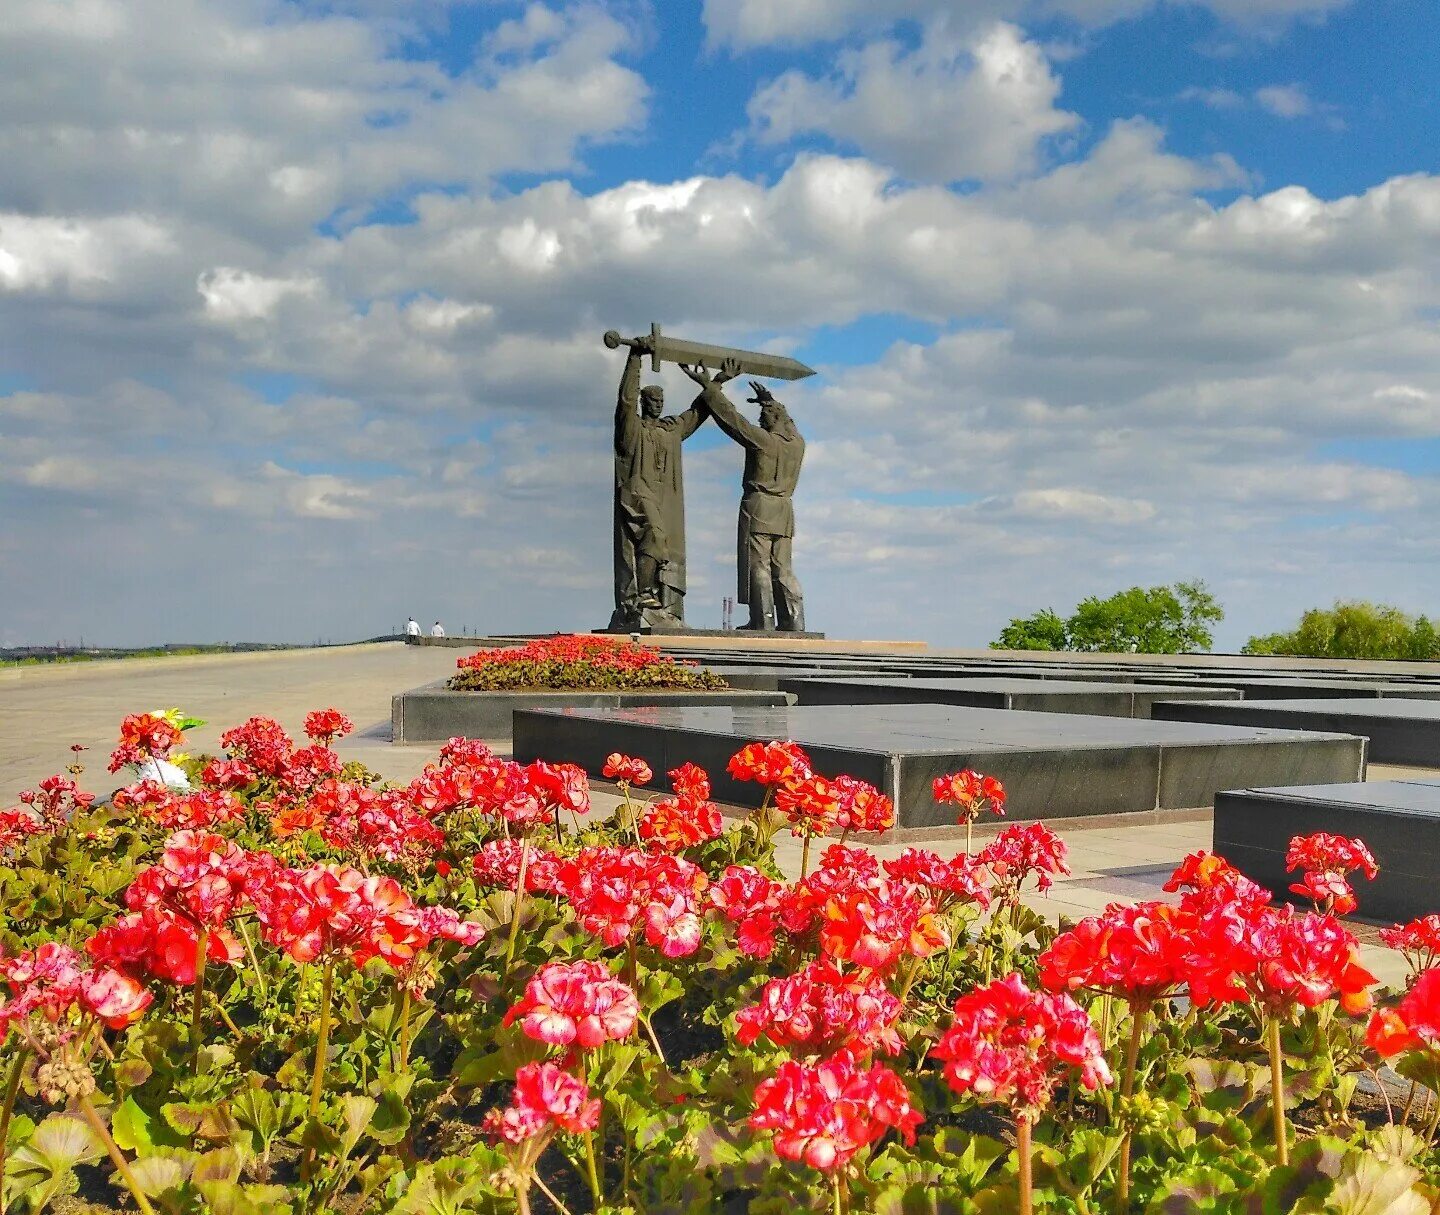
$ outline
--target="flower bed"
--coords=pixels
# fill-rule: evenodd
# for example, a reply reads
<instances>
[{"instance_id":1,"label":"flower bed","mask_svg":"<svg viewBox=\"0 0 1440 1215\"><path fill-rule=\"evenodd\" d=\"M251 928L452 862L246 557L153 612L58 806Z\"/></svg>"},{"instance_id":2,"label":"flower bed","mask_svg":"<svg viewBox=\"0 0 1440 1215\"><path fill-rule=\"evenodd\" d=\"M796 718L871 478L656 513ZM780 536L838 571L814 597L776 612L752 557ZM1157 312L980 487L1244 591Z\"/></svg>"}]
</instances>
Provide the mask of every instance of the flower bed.
<instances>
[{"instance_id":1,"label":"flower bed","mask_svg":"<svg viewBox=\"0 0 1440 1215\"><path fill-rule=\"evenodd\" d=\"M528 641L524 646L481 650L457 660L458 673L447 684L456 691L525 691L548 690L594 691L663 690L722 690L728 687L724 680L689 663L682 663L651 648L624 639L595 635L564 635Z\"/></svg>"},{"instance_id":2,"label":"flower bed","mask_svg":"<svg viewBox=\"0 0 1440 1215\"><path fill-rule=\"evenodd\" d=\"M1281 907L1216 855L1187 856L1167 887L1174 901L1116 905L1059 933L1021 899L1067 873L1064 843L1040 823L1013 824L972 856L909 849L886 862L843 841L811 849L819 834L884 829L894 807L864 781L818 772L794 743L756 743L735 754L729 772L767 790L761 810L728 828L711 802L709 775L689 763L669 772L669 793L641 795L657 778L644 762L615 754L605 767L624 799L608 822L591 815L585 774L566 765L516 764L458 738L409 786L389 788L330 749L351 723L333 710L312 714L299 747L274 720L255 718L223 735L224 756L182 758L179 714L137 714L124 721L113 768L170 760L190 775L190 790L137 781L103 807L80 789L78 762L0 814L1 1139L6 1210L86 1209L155 1212L733 1212L1284 1211L1421 1215L1439 1202L1435 1087L1440 1054L1440 916L1383 932L1412 965L1406 993L1378 992L1336 910L1355 904L1352 876L1376 871L1364 844L1330 835L1296 840L1294 892L1315 910ZM935 781L935 794L964 821L1005 808L998 782L960 772ZM1419 1085L1400 1102L1357 1099L1357 1078L1388 1060ZM805 840L801 878L787 882L774 865L773 836L786 828Z\"/></svg>"}]
</instances>

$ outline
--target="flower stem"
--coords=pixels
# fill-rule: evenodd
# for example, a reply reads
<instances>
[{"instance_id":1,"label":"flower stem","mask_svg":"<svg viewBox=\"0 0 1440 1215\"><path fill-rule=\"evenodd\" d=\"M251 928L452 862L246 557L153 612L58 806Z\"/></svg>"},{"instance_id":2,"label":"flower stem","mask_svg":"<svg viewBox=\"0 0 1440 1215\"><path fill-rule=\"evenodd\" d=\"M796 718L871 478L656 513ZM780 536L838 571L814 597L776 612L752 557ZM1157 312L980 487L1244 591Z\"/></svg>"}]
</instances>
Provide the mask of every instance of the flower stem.
<instances>
[{"instance_id":1,"label":"flower stem","mask_svg":"<svg viewBox=\"0 0 1440 1215\"><path fill-rule=\"evenodd\" d=\"M192 1000L191 1023L191 1040L193 1065L194 1071L198 1076L200 1063L200 1052L202 1037L203 1001L208 950L209 930L202 926L198 933L195 958L195 980Z\"/></svg>"},{"instance_id":2,"label":"flower stem","mask_svg":"<svg viewBox=\"0 0 1440 1215\"><path fill-rule=\"evenodd\" d=\"M4 1213L6 1206L3 1191L3 1181L7 1152L8 1133L28 1051L28 1046L22 1042L18 1047L10 1066L3 1098L3 1106L0 1106L0 1215Z\"/></svg>"},{"instance_id":3,"label":"flower stem","mask_svg":"<svg viewBox=\"0 0 1440 1215\"><path fill-rule=\"evenodd\" d=\"M1127 1046L1121 1089L1122 1100L1127 1101L1133 1096L1138 1055L1144 1028L1148 1017L1148 1004L1141 999L1131 1003L1131 1030ZM1116 1210L1121 1215L1129 1209L1130 1176L1133 1128L1127 1121L1119 1149L1118 1175L1116 1190Z\"/></svg>"},{"instance_id":4,"label":"flower stem","mask_svg":"<svg viewBox=\"0 0 1440 1215\"><path fill-rule=\"evenodd\" d=\"M308 1109L308 1114L311 1119L318 1117L321 1105L328 1051L328 1039L330 1030L334 967L334 958L327 957L323 965L320 1016ZM314 1160L314 1148L309 1148L302 1162L302 1181L308 1181Z\"/></svg>"},{"instance_id":5,"label":"flower stem","mask_svg":"<svg viewBox=\"0 0 1440 1215\"><path fill-rule=\"evenodd\" d=\"M650 1018L642 1012L640 1019L645 1028L662 1065L668 1068L668 1063Z\"/></svg>"},{"instance_id":6,"label":"flower stem","mask_svg":"<svg viewBox=\"0 0 1440 1215\"><path fill-rule=\"evenodd\" d=\"M238 927L252 967L254 971L261 1002L265 1003L268 999L267 988L254 947L244 920L237 919L235 922Z\"/></svg>"},{"instance_id":7,"label":"flower stem","mask_svg":"<svg viewBox=\"0 0 1440 1215\"><path fill-rule=\"evenodd\" d=\"M508 979L515 952L524 897L526 875L528 866L530 846L528 836L522 842L522 849L517 877L513 910L505 957L503 975Z\"/></svg>"},{"instance_id":8,"label":"flower stem","mask_svg":"<svg viewBox=\"0 0 1440 1215\"><path fill-rule=\"evenodd\" d=\"M586 1156L587 1176L594 1206L598 1210L602 1204L601 1188L598 1174L593 1131L585 1131L584 1140Z\"/></svg>"},{"instance_id":9,"label":"flower stem","mask_svg":"<svg viewBox=\"0 0 1440 1215\"><path fill-rule=\"evenodd\" d=\"M412 1000L409 986L402 987L400 1015L399 1040L399 1056L397 1070L400 1074L405 1074L408 1070L408 1059L410 1047L411 1013Z\"/></svg>"},{"instance_id":10,"label":"flower stem","mask_svg":"<svg viewBox=\"0 0 1440 1215\"><path fill-rule=\"evenodd\" d=\"M1032 1126L1029 1116L1022 1114L1017 1120L1017 1152L1019 1215L1033 1215L1032 1142L1031 1134Z\"/></svg>"},{"instance_id":11,"label":"flower stem","mask_svg":"<svg viewBox=\"0 0 1440 1215\"><path fill-rule=\"evenodd\" d=\"M802 853L801 880L804 880L808 873L809 856L811 843L811 835L807 832L803 838Z\"/></svg>"},{"instance_id":12,"label":"flower stem","mask_svg":"<svg viewBox=\"0 0 1440 1215\"><path fill-rule=\"evenodd\" d=\"M1285 1167L1289 1164L1289 1159L1285 1107L1285 1093L1279 1016L1273 1015L1268 1019L1267 1032L1271 1074L1273 1122L1278 1164Z\"/></svg>"},{"instance_id":13,"label":"flower stem","mask_svg":"<svg viewBox=\"0 0 1440 1215\"><path fill-rule=\"evenodd\" d=\"M843 1208L840 1184L840 1173L838 1169L832 1173L833 1215L843 1215Z\"/></svg>"},{"instance_id":14,"label":"flower stem","mask_svg":"<svg viewBox=\"0 0 1440 1215\"><path fill-rule=\"evenodd\" d=\"M966 822L966 839L965 852L968 857L972 852L972 837L973 819L967 815Z\"/></svg>"},{"instance_id":15,"label":"flower stem","mask_svg":"<svg viewBox=\"0 0 1440 1215\"><path fill-rule=\"evenodd\" d=\"M79 1108L91 1128L105 1147L111 1159L142 1215L154 1215L154 1210L138 1184L125 1158L93 1106L88 1095L79 1099Z\"/></svg>"}]
</instances>

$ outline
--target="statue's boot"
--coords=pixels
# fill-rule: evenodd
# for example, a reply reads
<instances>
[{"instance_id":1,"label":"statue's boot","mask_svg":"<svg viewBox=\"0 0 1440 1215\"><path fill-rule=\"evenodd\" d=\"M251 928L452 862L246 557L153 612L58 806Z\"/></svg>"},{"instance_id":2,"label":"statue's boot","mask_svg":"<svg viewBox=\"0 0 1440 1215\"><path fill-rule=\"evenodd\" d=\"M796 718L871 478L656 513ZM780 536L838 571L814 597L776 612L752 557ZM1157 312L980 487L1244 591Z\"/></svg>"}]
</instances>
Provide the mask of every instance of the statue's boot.
<instances>
[{"instance_id":1,"label":"statue's boot","mask_svg":"<svg viewBox=\"0 0 1440 1215\"><path fill-rule=\"evenodd\" d=\"M774 622L774 599L773 588L767 578L752 575L748 599L750 616L749 622L740 628L752 631L773 631L775 627Z\"/></svg>"},{"instance_id":2,"label":"statue's boot","mask_svg":"<svg viewBox=\"0 0 1440 1215\"><path fill-rule=\"evenodd\" d=\"M644 554L638 554L636 561L636 573L639 592L637 605L643 610L658 610L662 605L658 587L660 564L655 558Z\"/></svg>"}]
</instances>

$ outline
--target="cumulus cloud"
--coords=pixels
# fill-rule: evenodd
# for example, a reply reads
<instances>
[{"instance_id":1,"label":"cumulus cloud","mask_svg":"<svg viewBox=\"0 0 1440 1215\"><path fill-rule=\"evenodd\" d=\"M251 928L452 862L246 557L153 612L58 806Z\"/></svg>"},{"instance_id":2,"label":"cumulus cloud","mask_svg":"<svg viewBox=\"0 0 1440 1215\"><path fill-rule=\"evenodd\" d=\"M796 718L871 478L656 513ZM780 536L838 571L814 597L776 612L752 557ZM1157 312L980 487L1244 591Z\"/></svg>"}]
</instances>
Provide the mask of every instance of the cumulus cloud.
<instances>
[{"instance_id":1,"label":"cumulus cloud","mask_svg":"<svg viewBox=\"0 0 1440 1215\"><path fill-rule=\"evenodd\" d=\"M1151 120L1120 120L1058 164L1042 152L1073 120L1060 106L1060 68L1012 25L1016 4L976 5L972 24L928 24L920 42L838 51L833 71L799 74L785 141L841 131L836 107L864 134L864 156L800 152L771 174L666 174L599 187L570 172L591 141L622 136L645 114L646 84L624 61L633 37L621 14L592 4L517 6L459 70L395 51L420 26L446 20L441 0L414 9L404 27L370 0L278 7L249 0L182 0L149 44L123 36L146 3L22 4L0 36L0 155L0 331L0 419L0 510L13 525L0 542L0 619L6 642L104 630L109 638L358 636L416 617L524 630L585 627L607 618L611 419L619 358L599 343L604 328L644 329L653 318L696 339L791 349L822 328L840 351L855 326L923 321L939 335L833 365L783 392L811 443L800 491L798 562L818 618L831 632L985 641L1010 614L1135 582L1207 575L1244 628L1275 627L1276 602L1301 606L1347 587L1407 602L1440 593L1440 541L1412 523L1440 507L1433 478L1367 464L1364 443L1440 436L1440 180L1422 173L1329 199L1296 185L1264 189L1229 156L1178 156ZM707 426L686 448L693 618L711 624L732 584L739 449ZM777 22L856 17L934 19L937 6L888 0L849 8L804 1L764 7ZM952 145L931 150L886 120L886 98L907 95ZM687 403L694 386L666 368L671 408ZM105 586L105 621L74 587ZM967 138L987 111L1004 136ZM1091 21L1125 6L1074 3Z\"/></svg>"},{"instance_id":2,"label":"cumulus cloud","mask_svg":"<svg viewBox=\"0 0 1440 1215\"><path fill-rule=\"evenodd\" d=\"M833 72L821 78L792 70L760 88L747 107L756 138L768 143L784 143L804 135L819 134L858 148L916 180L1006 179L1032 170L1038 162L1041 142L1077 126L1077 116L1055 108L1060 86L1042 49L1013 26L1002 22L960 37L946 21L935 21L914 50L887 39L841 55Z\"/></svg>"}]
</instances>

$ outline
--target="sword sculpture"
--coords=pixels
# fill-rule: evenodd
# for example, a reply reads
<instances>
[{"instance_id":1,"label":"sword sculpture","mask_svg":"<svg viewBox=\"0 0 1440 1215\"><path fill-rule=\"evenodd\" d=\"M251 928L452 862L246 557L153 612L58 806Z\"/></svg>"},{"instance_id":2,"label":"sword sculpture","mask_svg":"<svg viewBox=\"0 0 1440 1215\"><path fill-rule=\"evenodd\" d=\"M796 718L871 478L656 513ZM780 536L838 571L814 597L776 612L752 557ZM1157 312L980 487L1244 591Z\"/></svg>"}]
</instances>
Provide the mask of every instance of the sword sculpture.
<instances>
[{"instance_id":1,"label":"sword sculpture","mask_svg":"<svg viewBox=\"0 0 1440 1215\"><path fill-rule=\"evenodd\" d=\"M794 381L814 375L813 369L795 359L786 356L682 340L663 335L659 324L652 322L649 346L652 372L658 372L662 362L693 365L702 364L715 370L727 359L738 361L741 373L760 377ZM603 339L607 348L616 349L623 345L634 348L638 344L636 339L625 339L615 330L605 332Z\"/></svg>"}]
</instances>

